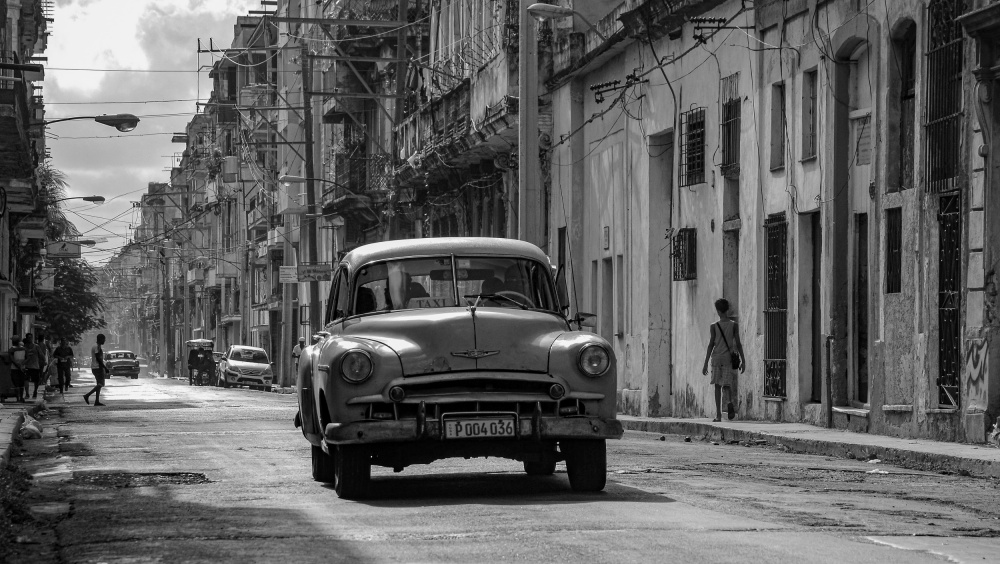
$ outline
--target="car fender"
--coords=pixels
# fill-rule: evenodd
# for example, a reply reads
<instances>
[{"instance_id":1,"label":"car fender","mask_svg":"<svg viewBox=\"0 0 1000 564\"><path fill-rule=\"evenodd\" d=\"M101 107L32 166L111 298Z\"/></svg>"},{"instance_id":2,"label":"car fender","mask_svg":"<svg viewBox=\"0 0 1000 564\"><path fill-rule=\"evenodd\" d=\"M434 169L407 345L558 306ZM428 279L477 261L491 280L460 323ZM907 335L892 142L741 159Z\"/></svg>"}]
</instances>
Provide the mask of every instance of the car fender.
<instances>
[{"instance_id":1,"label":"car fender","mask_svg":"<svg viewBox=\"0 0 1000 564\"><path fill-rule=\"evenodd\" d=\"M313 368L316 364L317 353L316 348L311 346L304 350L299 357L297 377L297 393L299 409L299 418L303 435L313 445L320 446L322 442L322 433L320 427L318 413L318 397L316 391Z\"/></svg>"},{"instance_id":2,"label":"car fender","mask_svg":"<svg viewBox=\"0 0 1000 564\"><path fill-rule=\"evenodd\" d=\"M354 336L330 337L314 347L319 350L313 361L313 382L325 400L330 422L343 423L359 420L365 417L364 408L358 405L348 405L347 401L355 396L381 395L387 382L403 377L403 367L399 356L394 349L381 342L364 337ZM373 363L373 375L362 383L350 383L341 377L339 363L345 352L358 349L365 350L371 356Z\"/></svg>"},{"instance_id":3,"label":"car fender","mask_svg":"<svg viewBox=\"0 0 1000 564\"><path fill-rule=\"evenodd\" d=\"M593 333L582 331L570 331L563 333L554 341L549 350L549 370L551 374L564 378L569 384L572 391L602 394L604 398L597 401L598 411L595 415L614 420L617 410L617 362L613 346L603 338ZM607 351L609 356L609 366L602 375L593 377L584 374L579 366L580 353L587 345L600 345Z\"/></svg>"}]
</instances>

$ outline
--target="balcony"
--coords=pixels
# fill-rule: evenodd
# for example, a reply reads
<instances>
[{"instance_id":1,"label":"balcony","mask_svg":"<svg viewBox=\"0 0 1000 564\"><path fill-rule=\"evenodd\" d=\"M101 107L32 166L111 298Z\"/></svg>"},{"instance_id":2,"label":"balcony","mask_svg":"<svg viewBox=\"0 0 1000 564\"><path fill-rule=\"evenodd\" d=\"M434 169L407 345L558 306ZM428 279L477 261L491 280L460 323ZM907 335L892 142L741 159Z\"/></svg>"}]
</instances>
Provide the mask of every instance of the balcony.
<instances>
[{"instance_id":1,"label":"balcony","mask_svg":"<svg viewBox=\"0 0 1000 564\"><path fill-rule=\"evenodd\" d=\"M32 121L27 89L24 82L20 80L23 74L21 71L0 71L0 78L11 78L19 80L15 82L0 79L0 178L27 178L33 174L37 159L34 141L28 133ZM0 53L0 62L16 62L13 57Z\"/></svg>"},{"instance_id":2,"label":"balcony","mask_svg":"<svg viewBox=\"0 0 1000 564\"><path fill-rule=\"evenodd\" d=\"M258 206L250 211L248 215L248 228L255 231L262 230L266 230L269 226L270 213L266 213L266 209Z\"/></svg>"},{"instance_id":3,"label":"balcony","mask_svg":"<svg viewBox=\"0 0 1000 564\"><path fill-rule=\"evenodd\" d=\"M477 83L474 92L468 81L435 101L422 107L405 119L399 127L404 164L399 171L399 179L404 185L421 186L427 181L432 183L443 179L449 167L468 167L486 160L493 161L496 155L510 154L510 146L517 145L518 100L516 96L502 93L510 87L508 81L499 79ZM423 162L431 148L436 155L428 167ZM439 157L447 166L437 166Z\"/></svg>"},{"instance_id":4,"label":"balcony","mask_svg":"<svg viewBox=\"0 0 1000 564\"><path fill-rule=\"evenodd\" d=\"M186 275L186 282L188 285L197 284L199 285L204 283L205 279L204 273L204 269L199 268L188 269Z\"/></svg>"}]
</instances>

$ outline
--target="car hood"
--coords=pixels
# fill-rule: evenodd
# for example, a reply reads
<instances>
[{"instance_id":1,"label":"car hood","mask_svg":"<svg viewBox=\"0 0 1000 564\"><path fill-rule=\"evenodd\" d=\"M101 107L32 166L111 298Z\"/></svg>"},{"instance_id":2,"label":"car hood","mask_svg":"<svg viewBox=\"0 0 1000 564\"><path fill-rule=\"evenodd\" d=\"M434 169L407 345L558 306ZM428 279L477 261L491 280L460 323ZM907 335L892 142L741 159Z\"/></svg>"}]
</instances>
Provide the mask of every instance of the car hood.
<instances>
[{"instance_id":1,"label":"car hood","mask_svg":"<svg viewBox=\"0 0 1000 564\"><path fill-rule=\"evenodd\" d=\"M110 359L105 361L106 366L125 365L132 366L138 364L136 360L132 359Z\"/></svg>"},{"instance_id":2,"label":"car hood","mask_svg":"<svg viewBox=\"0 0 1000 564\"><path fill-rule=\"evenodd\" d=\"M477 308L474 315L469 308L454 307L403 311L357 318L345 322L344 335L376 341L392 349L400 358L404 376L443 372L485 370L522 371L543 373L547 371L549 348L558 335L567 330L564 322L555 315L527 310L496 308Z\"/></svg>"},{"instance_id":3,"label":"car hood","mask_svg":"<svg viewBox=\"0 0 1000 564\"><path fill-rule=\"evenodd\" d=\"M238 369L256 371L263 371L268 368L269 368L269 364L256 363L234 360L228 360L228 366L234 369Z\"/></svg>"}]
</instances>

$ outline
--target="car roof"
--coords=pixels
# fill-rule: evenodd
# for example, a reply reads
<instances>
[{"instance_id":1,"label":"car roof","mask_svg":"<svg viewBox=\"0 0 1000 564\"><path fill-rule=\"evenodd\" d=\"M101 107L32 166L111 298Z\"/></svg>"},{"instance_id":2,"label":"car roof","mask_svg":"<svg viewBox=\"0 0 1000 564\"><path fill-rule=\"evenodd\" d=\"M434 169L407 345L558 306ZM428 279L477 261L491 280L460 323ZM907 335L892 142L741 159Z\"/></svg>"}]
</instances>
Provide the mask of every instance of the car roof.
<instances>
[{"instance_id":1,"label":"car roof","mask_svg":"<svg viewBox=\"0 0 1000 564\"><path fill-rule=\"evenodd\" d=\"M548 258L537 246L520 240L501 238L475 237L442 237L384 241L364 245L349 252L342 260L352 270L373 262L417 256L457 254L455 255L491 256L513 256L533 259L545 264L549 263Z\"/></svg>"},{"instance_id":2,"label":"car roof","mask_svg":"<svg viewBox=\"0 0 1000 564\"><path fill-rule=\"evenodd\" d=\"M118 349L120 350L114 350L106 351L107 354L116 353L127 353L134 354L132 351L123 349Z\"/></svg>"},{"instance_id":3,"label":"car roof","mask_svg":"<svg viewBox=\"0 0 1000 564\"><path fill-rule=\"evenodd\" d=\"M264 349L256 347L241 345L232 345L232 348L236 349L247 350L265 352Z\"/></svg>"}]
</instances>

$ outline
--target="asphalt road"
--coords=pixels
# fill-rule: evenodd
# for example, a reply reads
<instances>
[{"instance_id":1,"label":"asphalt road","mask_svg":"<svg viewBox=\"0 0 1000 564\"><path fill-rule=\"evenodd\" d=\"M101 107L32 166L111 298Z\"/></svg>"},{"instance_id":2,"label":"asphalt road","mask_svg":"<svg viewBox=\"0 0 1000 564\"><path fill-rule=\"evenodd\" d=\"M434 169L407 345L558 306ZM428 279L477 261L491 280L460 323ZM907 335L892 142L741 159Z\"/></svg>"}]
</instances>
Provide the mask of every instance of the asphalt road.
<instances>
[{"instance_id":1,"label":"asphalt road","mask_svg":"<svg viewBox=\"0 0 1000 564\"><path fill-rule=\"evenodd\" d=\"M562 463L553 477L527 477L516 462L500 460L448 460L394 474L389 469L373 468L374 499L357 502L340 500L332 489L311 480L309 445L291 424L296 408L294 396L204 387L166 379L110 380L102 399L108 407L87 407L80 397L88 376L79 372L72 393L51 403L44 438L26 442L15 463L35 476L27 497L35 521L21 529L10 562L111 563L182 562L721 562L1000 562L1000 493L995 481L911 471L875 463L785 453L770 447L728 445L639 433L609 443L610 480L604 493L583 495L571 493Z\"/></svg>"}]
</instances>

